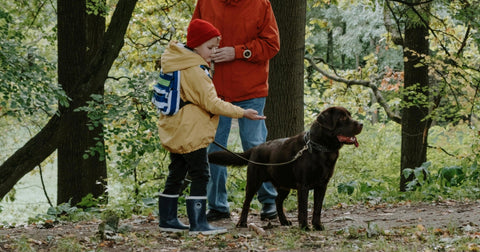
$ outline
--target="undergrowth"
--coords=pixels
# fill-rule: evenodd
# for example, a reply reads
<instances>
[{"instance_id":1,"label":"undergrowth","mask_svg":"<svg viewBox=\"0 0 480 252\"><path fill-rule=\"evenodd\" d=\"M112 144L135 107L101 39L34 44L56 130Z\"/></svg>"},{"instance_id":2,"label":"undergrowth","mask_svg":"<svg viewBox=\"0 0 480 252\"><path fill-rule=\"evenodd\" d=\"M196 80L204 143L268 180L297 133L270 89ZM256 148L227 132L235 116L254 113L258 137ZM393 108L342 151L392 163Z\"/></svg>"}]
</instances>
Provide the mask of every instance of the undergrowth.
<instances>
[{"instance_id":1,"label":"undergrowth","mask_svg":"<svg viewBox=\"0 0 480 252\"><path fill-rule=\"evenodd\" d=\"M417 201L433 201L445 199L464 200L472 200L480 198L480 170L478 166L479 140L475 136L475 132L464 125L443 128L434 126L431 131L430 142L431 147L428 151L428 161L419 167L405 170L403 174L400 173L400 142L399 125L394 123L378 124L371 124L365 123L364 129L358 137L360 145L357 149L350 145L344 146L341 150L334 174L328 185L324 206L328 208L340 204L355 204L361 202L375 205L386 202ZM135 185L135 181L130 177L111 171L110 186L110 202L108 206L96 206L95 202L88 203L89 198L84 199L86 205L91 205L96 207L90 208L72 208L86 216L82 209L88 209L89 213L100 212L107 208L115 210L123 217L128 217L134 214L146 215L151 214L156 214L158 208L156 199L157 191L163 188L164 176L160 179L152 179L140 185ZM240 209L243 202L246 183L246 168L229 168L229 178L227 184L229 202L232 209ZM31 221L46 219L51 215L62 215L56 212L68 212L71 207L67 205L49 209L47 214L39 215ZM409 183L407 192L399 192L400 175L408 176L411 172L415 175L413 181ZM296 193L293 189L285 204L287 211L296 210ZM166 174L169 160L165 157L161 160L156 160L161 164L159 170ZM233 137L230 143L233 149L240 150L238 137ZM261 204L255 199L252 203L252 209L261 209ZM184 203L188 188L180 198L180 204ZM184 209L180 208L180 214L185 215ZM309 197L314 197L312 192Z\"/></svg>"}]
</instances>

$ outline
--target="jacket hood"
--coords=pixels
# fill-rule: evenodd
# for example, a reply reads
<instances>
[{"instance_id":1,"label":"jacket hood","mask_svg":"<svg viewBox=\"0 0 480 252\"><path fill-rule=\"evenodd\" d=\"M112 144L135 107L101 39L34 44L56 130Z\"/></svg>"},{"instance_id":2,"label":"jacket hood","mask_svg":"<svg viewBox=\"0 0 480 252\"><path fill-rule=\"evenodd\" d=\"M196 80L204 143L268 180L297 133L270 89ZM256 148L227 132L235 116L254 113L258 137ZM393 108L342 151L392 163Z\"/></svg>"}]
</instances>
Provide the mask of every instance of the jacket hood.
<instances>
[{"instance_id":1,"label":"jacket hood","mask_svg":"<svg viewBox=\"0 0 480 252\"><path fill-rule=\"evenodd\" d=\"M187 48L182 44L173 41L169 43L169 44L165 51L161 57L161 67L163 72L167 73L179 70L182 70L191 67L200 65L204 65L208 66L208 64L201 56Z\"/></svg>"}]
</instances>

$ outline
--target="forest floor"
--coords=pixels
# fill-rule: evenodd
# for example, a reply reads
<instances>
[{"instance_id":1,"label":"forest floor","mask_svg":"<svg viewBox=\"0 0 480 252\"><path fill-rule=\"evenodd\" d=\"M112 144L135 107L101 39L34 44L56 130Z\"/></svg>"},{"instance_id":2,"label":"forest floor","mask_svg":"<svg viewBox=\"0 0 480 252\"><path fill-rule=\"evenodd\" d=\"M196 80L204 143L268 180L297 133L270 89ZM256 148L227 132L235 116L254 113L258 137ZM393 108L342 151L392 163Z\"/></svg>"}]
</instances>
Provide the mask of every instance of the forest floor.
<instances>
[{"instance_id":1,"label":"forest floor","mask_svg":"<svg viewBox=\"0 0 480 252\"><path fill-rule=\"evenodd\" d=\"M296 220L296 212L288 212L287 217L294 222L291 227L281 226L277 220L269 222L260 220L258 211L252 210L249 216L249 222L254 224L249 228L235 228L235 223L238 219L239 214L238 210L233 211L231 220L216 221L210 224L229 228L228 234L205 236L201 235L191 236L188 232L172 234L159 232L156 216L137 216L120 221L118 230L100 232L101 220L82 221L73 223L69 222L51 223L47 225L30 225L18 227L0 227L0 251L186 251L190 250L243 251L310 251L314 250L329 251L480 251L480 201L468 202L446 201L431 203L368 204L344 205L323 209L322 218L326 231L301 231ZM180 218L187 224L187 218Z\"/></svg>"}]
</instances>

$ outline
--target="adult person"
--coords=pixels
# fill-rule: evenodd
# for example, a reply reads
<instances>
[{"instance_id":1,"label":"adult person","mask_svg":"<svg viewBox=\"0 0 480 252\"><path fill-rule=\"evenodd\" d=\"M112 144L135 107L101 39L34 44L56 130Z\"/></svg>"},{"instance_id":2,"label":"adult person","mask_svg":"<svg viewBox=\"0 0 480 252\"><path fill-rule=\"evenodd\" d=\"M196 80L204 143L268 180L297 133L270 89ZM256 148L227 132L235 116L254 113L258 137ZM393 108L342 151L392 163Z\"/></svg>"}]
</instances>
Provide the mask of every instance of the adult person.
<instances>
[{"instance_id":1,"label":"adult person","mask_svg":"<svg viewBox=\"0 0 480 252\"><path fill-rule=\"evenodd\" d=\"M269 60L277 54L280 48L279 30L269 0L198 0L191 20L202 19L210 22L221 31L222 37L219 48L212 55L212 59L215 63L215 72L213 78L214 85L220 98L240 107L256 109L262 116L268 91ZM224 166L210 164L211 178L207 186L208 209L207 216L208 220L216 220L224 218L230 218L230 213L226 190L227 170ZM247 150L266 141L267 129L264 120L256 121L238 119L240 137L243 149ZM277 218L275 205L276 191L272 184L268 182L263 184L257 194L257 198L262 203L261 220ZM231 126L231 118L221 116L214 141L226 147ZM211 143L208 149L209 153L221 149L217 146Z\"/></svg>"}]
</instances>

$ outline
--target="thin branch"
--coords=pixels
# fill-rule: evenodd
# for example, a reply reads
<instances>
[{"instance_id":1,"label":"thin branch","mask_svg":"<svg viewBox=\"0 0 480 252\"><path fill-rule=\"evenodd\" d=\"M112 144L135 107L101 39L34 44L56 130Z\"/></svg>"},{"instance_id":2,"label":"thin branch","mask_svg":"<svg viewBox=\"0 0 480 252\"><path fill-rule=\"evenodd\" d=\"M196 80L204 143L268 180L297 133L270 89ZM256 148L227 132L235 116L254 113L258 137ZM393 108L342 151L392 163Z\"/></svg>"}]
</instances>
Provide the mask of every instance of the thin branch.
<instances>
[{"instance_id":1,"label":"thin branch","mask_svg":"<svg viewBox=\"0 0 480 252\"><path fill-rule=\"evenodd\" d=\"M401 117L392 111L378 88L375 84L370 81L362 80L351 80L343 78L337 75L333 75L328 73L322 69L317 66L313 58L305 57L305 59L309 61L310 65L317 71L326 77L332 80L339 82L344 83L348 86L358 85L370 88L373 92L378 102L383 108L389 118L395 122L401 123Z\"/></svg>"},{"instance_id":2,"label":"thin branch","mask_svg":"<svg viewBox=\"0 0 480 252\"><path fill-rule=\"evenodd\" d=\"M434 1L432 0L427 0L429 1L415 3L411 2L407 2L399 0L391 0L395 2L396 2L412 7L420 5L432 3Z\"/></svg>"},{"instance_id":3,"label":"thin branch","mask_svg":"<svg viewBox=\"0 0 480 252\"><path fill-rule=\"evenodd\" d=\"M112 79L117 81L121 81L119 80L124 79L131 80L131 77L126 76L122 76L118 77L108 76L107 79Z\"/></svg>"},{"instance_id":4,"label":"thin branch","mask_svg":"<svg viewBox=\"0 0 480 252\"><path fill-rule=\"evenodd\" d=\"M410 6L414 13L419 17L422 22L427 28L427 29L431 31L432 35L439 41L441 41L438 37L436 33L431 27L428 21L424 19L422 15L413 7L415 6ZM442 48L447 55L450 56L452 55L450 53L443 43L439 43ZM455 65L458 66L458 63L457 65L455 61Z\"/></svg>"},{"instance_id":5,"label":"thin branch","mask_svg":"<svg viewBox=\"0 0 480 252\"><path fill-rule=\"evenodd\" d=\"M46 190L46 189L43 177L42 168L41 164L39 164L38 167L39 167L40 175L41 182L43 191L48 202L51 207L53 207L53 205L50 199Z\"/></svg>"},{"instance_id":6,"label":"thin branch","mask_svg":"<svg viewBox=\"0 0 480 252\"><path fill-rule=\"evenodd\" d=\"M392 15L392 16L395 21L397 27L396 28L398 34L396 34L400 37L399 40L401 41L395 40L394 42L395 44L403 46L404 42L404 39L402 34L402 30L400 26L400 21L395 14L389 0L387 0L386 3L387 6L389 10ZM393 34L393 31L392 32Z\"/></svg>"},{"instance_id":7,"label":"thin branch","mask_svg":"<svg viewBox=\"0 0 480 252\"><path fill-rule=\"evenodd\" d=\"M44 5L46 4L47 0L43 2L42 2L38 8L33 16L33 18L29 25L28 24L29 29L34 25L36 20Z\"/></svg>"},{"instance_id":8,"label":"thin branch","mask_svg":"<svg viewBox=\"0 0 480 252\"><path fill-rule=\"evenodd\" d=\"M467 25L467 29L465 33L464 37L461 43L461 45L457 52L457 55L460 55L463 51L463 50L465 47L467 43L467 39L468 40L471 29L471 25Z\"/></svg>"},{"instance_id":9,"label":"thin branch","mask_svg":"<svg viewBox=\"0 0 480 252\"><path fill-rule=\"evenodd\" d=\"M429 148L438 149L442 151L448 155L452 157L454 157L456 156L448 152L443 148L438 146L437 147L429 145L427 147Z\"/></svg>"}]
</instances>

